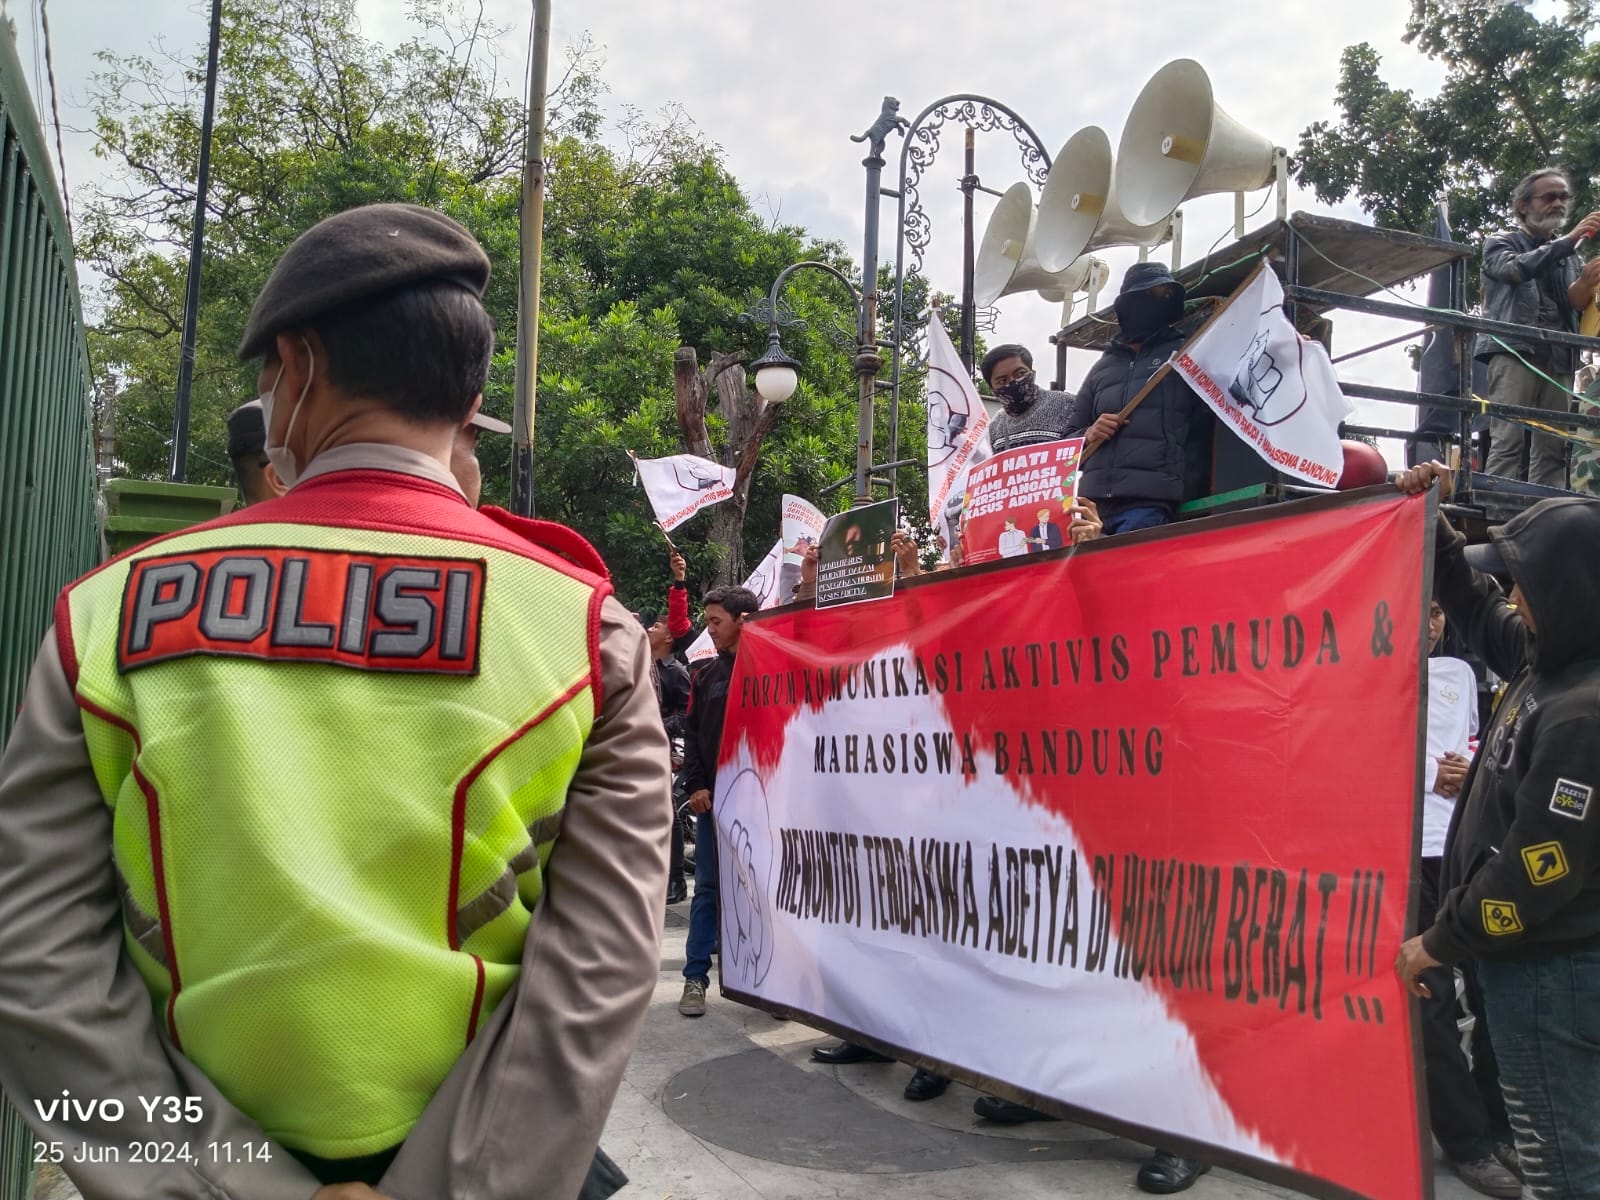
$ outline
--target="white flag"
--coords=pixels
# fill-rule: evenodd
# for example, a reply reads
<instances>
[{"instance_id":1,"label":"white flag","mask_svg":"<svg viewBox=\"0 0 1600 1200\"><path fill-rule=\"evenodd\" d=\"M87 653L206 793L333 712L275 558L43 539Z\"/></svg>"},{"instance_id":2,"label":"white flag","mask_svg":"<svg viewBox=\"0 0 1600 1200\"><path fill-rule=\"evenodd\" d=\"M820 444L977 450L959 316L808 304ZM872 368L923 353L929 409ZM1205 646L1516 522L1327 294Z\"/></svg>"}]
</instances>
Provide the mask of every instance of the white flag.
<instances>
[{"instance_id":1,"label":"white flag","mask_svg":"<svg viewBox=\"0 0 1600 1200\"><path fill-rule=\"evenodd\" d=\"M703 508L732 498L736 469L693 455L681 454L653 460L634 458L637 473L662 528L669 531L691 518Z\"/></svg>"},{"instance_id":2,"label":"white flag","mask_svg":"<svg viewBox=\"0 0 1600 1200\"><path fill-rule=\"evenodd\" d=\"M756 568L745 580L743 585L757 596L761 610L776 607L785 601L779 595L779 581L784 550L784 541L781 537ZM686 652L686 658L692 664L714 657L716 652L708 631L703 631ZM786 502L797 498L785 496Z\"/></svg>"},{"instance_id":3,"label":"white flag","mask_svg":"<svg viewBox=\"0 0 1600 1200\"><path fill-rule=\"evenodd\" d=\"M1174 358L1173 367L1227 426L1278 470L1314 484L1331 487L1338 482L1344 463L1337 426L1353 409L1342 391L1328 355L1320 344L1300 338L1283 311L1284 292L1274 271L1263 266L1238 295Z\"/></svg>"},{"instance_id":4,"label":"white flag","mask_svg":"<svg viewBox=\"0 0 1600 1200\"><path fill-rule=\"evenodd\" d=\"M958 524L962 480L969 467L991 456L988 432L990 418L937 313L929 321L929 364L925 393L928 421L928 508L931 527L946 532L947 545L953 540L950 531Z\"/></svg>"}]
</instances>

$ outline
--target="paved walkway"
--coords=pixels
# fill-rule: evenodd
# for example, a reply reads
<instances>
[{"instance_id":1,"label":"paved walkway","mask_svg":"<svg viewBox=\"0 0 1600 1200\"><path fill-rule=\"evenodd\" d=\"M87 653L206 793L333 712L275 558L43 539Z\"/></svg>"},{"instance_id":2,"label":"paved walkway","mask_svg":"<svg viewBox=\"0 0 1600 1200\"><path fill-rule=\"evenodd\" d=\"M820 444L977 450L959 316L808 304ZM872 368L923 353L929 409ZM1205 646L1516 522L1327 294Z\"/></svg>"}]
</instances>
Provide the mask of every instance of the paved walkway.
<instances>
[{"instance_id":1,"label":"paved walkway","mask_svg":"<svg viewBox=\"0 0 1600 1200\"><path fill-rule=\"evenodd\" d=\"M688 905L668 910L661 974L646 1027L614 1106L603 1144L632 1179L618 1200L1058 1200L1067 1197L1137 1197L1134 1172L1147 1148L1067 1122L1003 1127L977 1119L970 1106L978 1093L955 1084L938 1100L913 1105L900 1095L911 1069L895 1063L826 1067L807 1060L811 1047L832 1041L813 1029L726 1001L713 988L705 1017L690 1020L678 1014ZM1216 1169L1186 1194L1196 1200L1300 1194ZM1478 1196L1441 1166L1434 1181L1438 1200L1465 1200Z\"/></svg>"},{"instance_id":2,"label":"paved walkway","mask_svg":"<svg viewBox=\"0 0 1600 1200\"><path fill-rule=\"evenodd\" d=\"M644 1032L612 1111L602 1143L632 1180L617 1200L1063 1200L1070 1197L1139 1197L1133 1174L1147 1148L1073 1123L1037 1123L1011 1128L982 1121L971 1112L976 1092L955 1084L938 1100L914 1105L900 1096L911 1069L898 1064L866 1064L831 1068L809 1062L810 1047L833 1040L795 1022L785 1022L721 998L713 989L704 1018L684 1019L675 1008L681 992L687 903L668 909L660 978ZM1299 1195L1218 1169L1185 1194L1195 1200ZM38 1181L37 1200L76 1200L77 1192L53 1170ZM1436 1173L1436 1200L1469 1200L1478 1196L1442 1167Z\"/></svg>"}]
</instances>

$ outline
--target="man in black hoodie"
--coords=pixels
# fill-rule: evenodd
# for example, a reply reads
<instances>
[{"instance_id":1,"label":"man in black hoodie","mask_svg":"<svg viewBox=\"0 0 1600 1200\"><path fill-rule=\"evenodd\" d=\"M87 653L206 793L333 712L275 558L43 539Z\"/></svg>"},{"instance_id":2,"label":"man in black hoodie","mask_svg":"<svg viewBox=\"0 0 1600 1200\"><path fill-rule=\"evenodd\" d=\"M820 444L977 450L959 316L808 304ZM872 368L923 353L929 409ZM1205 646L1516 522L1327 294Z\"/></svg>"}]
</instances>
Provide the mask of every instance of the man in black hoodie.
<instances>
[{"instance_id":1,"label":"man in black hoodie","mask_svg":"<svg viewBox=\"0 0 1600 1200\"><path fill-rule=\"evenodd\" d=\"M759 610L759 599L747 588L728 586L708 591L703 600L705 624L718 655L697 669L692 681L685 730L685 774L689 806L696 815L695 888L691 903L684 971L685 984L679 1007L680 1013L693 1018L704 1014L711 960L717 940L718 926L717 830L712 810L717 765L730 681L745 616Z\"/></svg>"},{"instance_id":2,"label":"man in black hoodie","mask_svg":"<svg viewBox=\"0 0 1600 1200\"><path fill-rule=\"evenodd\" d=\"M1441 906L1430 927L1401 946L1395 970L1415 995L1427 994L1417 977L1428 967L1474 958L1528 1196L1539 1198L1600 1196L1600 924L1600 673L1600 500L1564 497L1542 501L1490 532L1491 543L1471 548L1440 518L1435 551L1436 592L1447 616L1494 672L1510 680L1467 777L1449 831L1442 869ZM1420 493L1449 470L1433 462L1406 471L1397 481L1403 490ZM1513 586L1509 599L1489 575L1509 576Z\"/></svg>"}]
</instances>

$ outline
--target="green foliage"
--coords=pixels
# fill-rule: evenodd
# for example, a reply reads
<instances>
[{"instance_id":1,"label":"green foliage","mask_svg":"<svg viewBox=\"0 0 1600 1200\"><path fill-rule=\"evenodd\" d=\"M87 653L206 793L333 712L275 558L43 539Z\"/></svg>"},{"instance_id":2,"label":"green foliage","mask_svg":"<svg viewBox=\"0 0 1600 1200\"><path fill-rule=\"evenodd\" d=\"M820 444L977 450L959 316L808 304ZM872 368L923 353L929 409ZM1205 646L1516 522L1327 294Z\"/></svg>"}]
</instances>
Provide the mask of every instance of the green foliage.
<instances>
[{"instance_id":1,"label":"green foliage","mask_svg":"<svg viewBox=\"0 0 1600 1200\"><path fill-rule=\"evenodd\" d=\"M1344 50L1337 99L1342 113L1338 123L1317 122L1303 132L1294 165L1297 178L1328 204L1354 196L1379 224L1427 233L1433 230L1432 204L1447 197L1456 240L1476 241L1511 222L1509 196L1515 182L1527 172L1552 164L1568 172L1578 196L1572 210L1578 215L1597 206L1593 180L1600 171L1600 140L1594 135L1600 115L1600 51L1594 43L1599 24L1589 0L1568 0L1564 14L1541 22L1522 7L1499 0L1413 0L1404 40L1446 67L1446 81L1437 96L1424 100L1382 82L1380 55L1365 42Z\"/></svg>"},{"instance_id":2,"label":"green foliage","mask_svg":"<svg viewBox=\"0 0 1600 1200\"><path fill-rule=\"evenodd\" d=\"M675 347L760 354L766 327L739 320L788 263L811 257L851 272L843 247L809 240L799 228L764 223L683 112L672 105L651 117L630 109L606 123L598 54L579 44L550 102L534 496L538 515L571 524L596 544L610 564L622 599L636 607L660 608L667 583L666 552L625 452L654 456L680 451L671 370ZM254 298L288 241L323 217L354 205L394 199L432 205L461 220L483 243L495 267L485 302L501 334L484 408L509 419L513 392L523 105L487 50L500 32L432 0L412 5L417 35L396 49L362 36L352 0L232 0L224 9L223 51L205 240L191 423L190 480L227 483L225 414L255 394L255 369L232 354ZM198 143L204 45L177 59L106 52L92 91L101 156L112 163L114 180L86 205L77 253L104 280L91 308L97 404L113 408L122 474L161 478L167 467ZM852 470L855 440L855 376L829 330L854 328L848 299L836 281L802 270L782 297L805 325L784 330L784 347L802 364L801 383L768 437L752 491L745 536L757 556L777 537L779 497L786 490L811 497ZM487 437L480 444L487 504L507 502L510 439ZM711 578L717 551L705 546L702 517L674 535L691 562L691 585Z\"/></svg>"}]
</instances>

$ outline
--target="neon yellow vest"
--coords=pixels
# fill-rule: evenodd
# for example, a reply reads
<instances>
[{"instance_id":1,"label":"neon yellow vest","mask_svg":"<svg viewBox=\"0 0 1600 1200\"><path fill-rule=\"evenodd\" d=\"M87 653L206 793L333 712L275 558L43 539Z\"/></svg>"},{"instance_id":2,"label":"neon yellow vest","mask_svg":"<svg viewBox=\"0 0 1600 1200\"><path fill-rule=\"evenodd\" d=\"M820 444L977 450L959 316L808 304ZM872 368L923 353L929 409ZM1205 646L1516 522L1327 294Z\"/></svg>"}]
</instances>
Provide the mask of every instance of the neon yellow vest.
<instances>
[{"instance_id":1,"label":"neon yellow vest","mask_svg":"<svg viewBox=\"0 0 1600 1200\"><path fill-rule=\"evenodd\" d=\"M61 602L89 756L113 820L127 946L172 1037L233 1103L284 1144L325 1158L365 1156L401 1142L482 1021L513 985L567 792L598 705L596 622L605 584L506 548L415 534L288 524L239 524L184 532L72 584Z\"/></svg>"}]
</instances>

